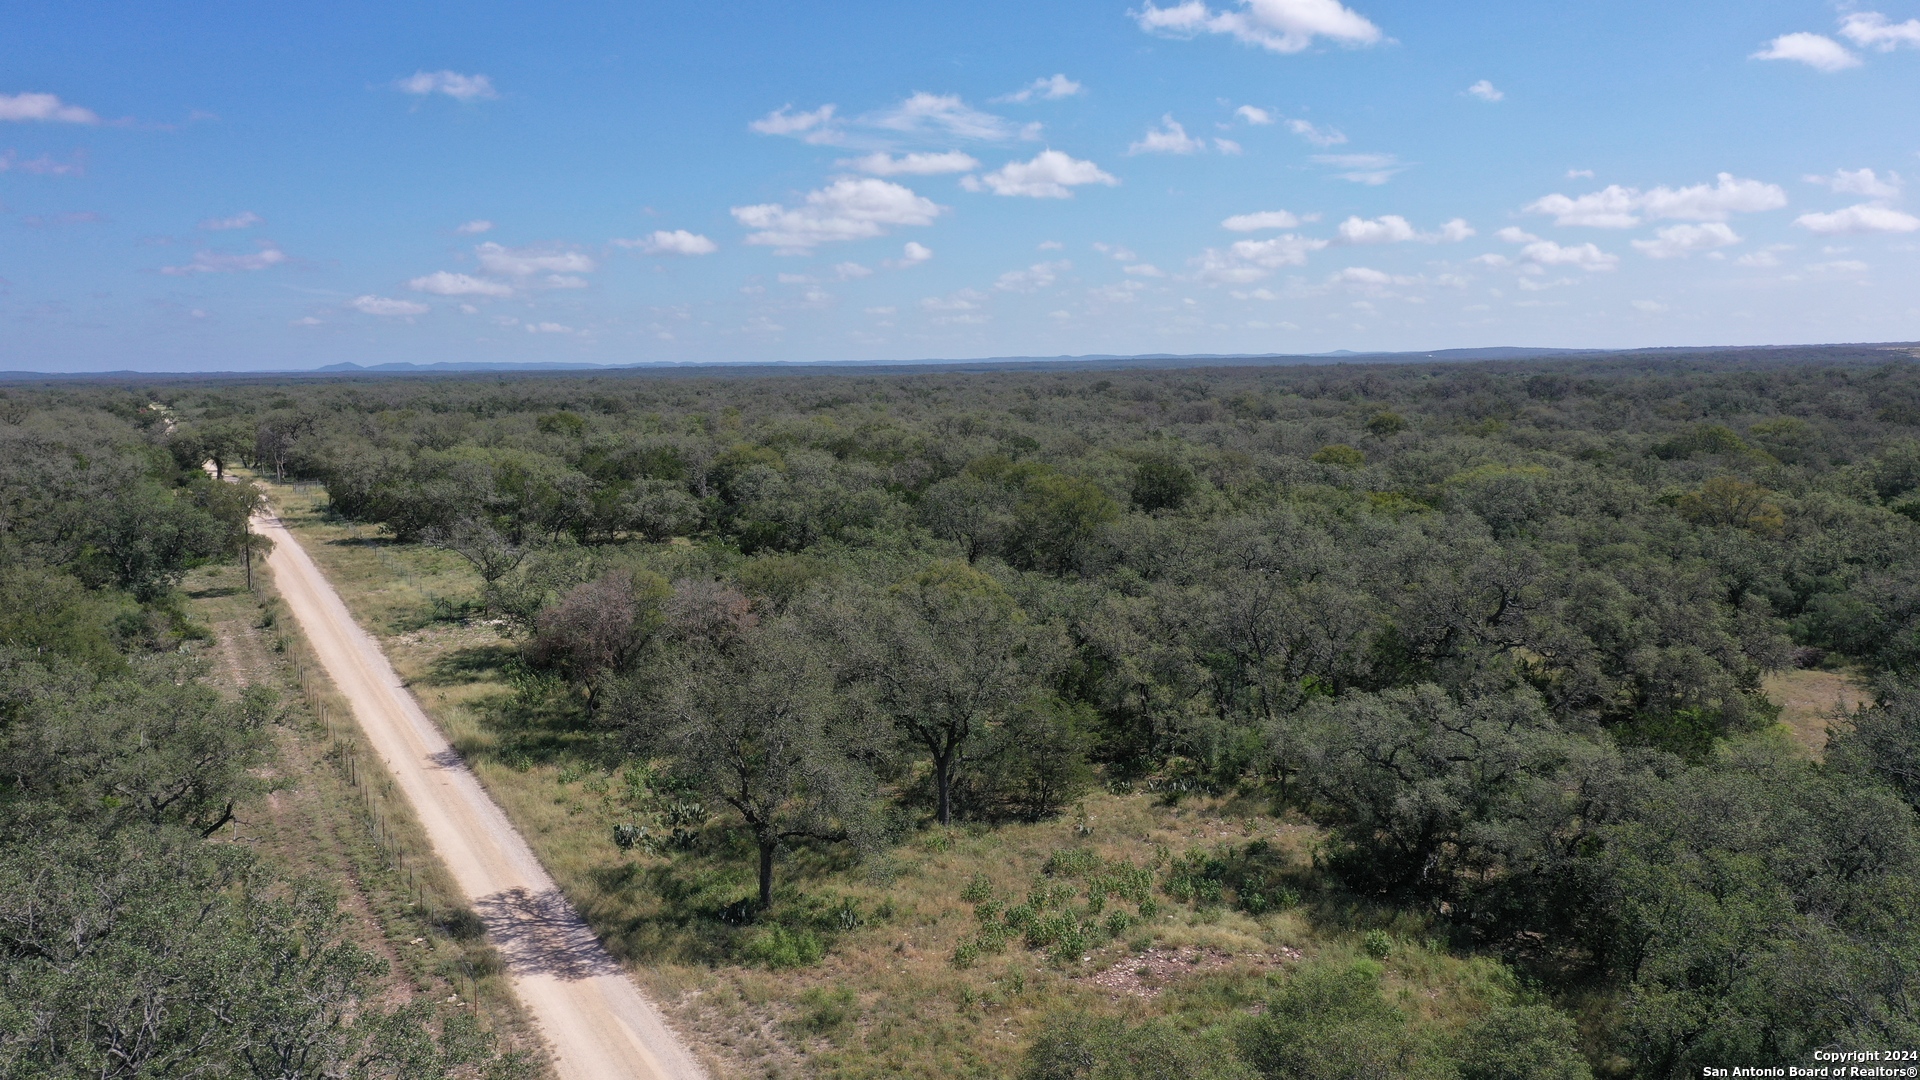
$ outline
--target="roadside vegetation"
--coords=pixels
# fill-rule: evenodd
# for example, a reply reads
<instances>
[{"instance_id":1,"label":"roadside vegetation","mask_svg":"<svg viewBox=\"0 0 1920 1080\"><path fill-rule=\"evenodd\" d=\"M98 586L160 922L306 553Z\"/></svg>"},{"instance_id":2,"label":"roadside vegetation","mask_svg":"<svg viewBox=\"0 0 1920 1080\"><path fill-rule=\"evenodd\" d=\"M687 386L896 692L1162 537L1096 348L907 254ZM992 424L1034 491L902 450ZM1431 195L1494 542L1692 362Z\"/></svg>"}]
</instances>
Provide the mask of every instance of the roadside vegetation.
<instances>
[{"instance_id":1,"label":"roadside vegetation","mask_svg":"<svg viewBox=\"0 0 1920 1080\"><path fill-rule=\"evenodd\" d=\"M1822 1045L1875 1048L1918 1042L1920 784L1920 371L1887 353L1821 365L1739 356L1504 365L686 379L587 376L233 383L9 391L0 413L17 430L58 412L100 418L163 402L179 426L125 428L158 470L210 459L254 475L574 901L718 1071L738 1075L1123 1077L1676 1077L1714 1066L1798 1063Z\"/></svg>"},{"instance_id":2,"label":"roadside vegetation","mask_svg":"<svg viewBox=\"0 0 1920 1080\"><path fill-rule=\"evenodd\" d=\"M0 1075L28 1077L517 1077L538 1075L537 1047L509 1054L493 1029L516 1019L498 995L485 1011L458 1003L489 958L428 860L418 860L415 883L390 873L395 849L379 803L344 783L352 764L321 733L317 698L302 692L296 647L275 624L271 591L252 592L236 555L256 489L217 482L166 454L159 414L73 409L14 416L0 435L0 857Z\"/></svg>"}]
</instances>

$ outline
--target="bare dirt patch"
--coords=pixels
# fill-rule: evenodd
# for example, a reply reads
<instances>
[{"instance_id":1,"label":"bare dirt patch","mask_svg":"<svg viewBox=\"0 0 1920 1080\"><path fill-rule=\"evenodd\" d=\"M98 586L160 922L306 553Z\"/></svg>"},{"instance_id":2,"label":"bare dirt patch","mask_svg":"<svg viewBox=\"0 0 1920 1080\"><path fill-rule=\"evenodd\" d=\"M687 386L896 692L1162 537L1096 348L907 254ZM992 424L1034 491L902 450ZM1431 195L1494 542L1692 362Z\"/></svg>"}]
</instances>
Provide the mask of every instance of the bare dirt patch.
<instances>
[{"instance_id":1,"label":"bare dirt patch","mask_svg":"<svg viewBox=\"0 0 1920 1080\"><path fill-rule=\"evenodd\" d=\"M1139 953L1121 956L1114 964L1088 977L1086 981L1114 995L1153 999L1177 981L1241 965L1258 969L1271 968L1300 960L1303 954L1289 947L1268 953L1251 953L1239 955L1215 949L1153 947Z\"/></svg>"}]
</instances>

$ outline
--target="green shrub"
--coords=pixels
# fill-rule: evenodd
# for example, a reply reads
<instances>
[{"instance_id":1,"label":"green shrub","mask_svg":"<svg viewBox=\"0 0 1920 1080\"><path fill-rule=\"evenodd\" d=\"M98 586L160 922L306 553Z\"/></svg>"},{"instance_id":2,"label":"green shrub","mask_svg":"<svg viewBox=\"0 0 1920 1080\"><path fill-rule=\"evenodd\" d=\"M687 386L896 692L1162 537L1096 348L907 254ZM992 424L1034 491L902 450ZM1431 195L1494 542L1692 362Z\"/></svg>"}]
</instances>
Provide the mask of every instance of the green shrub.
<instances>
[{"instance_id":1,"label":"green shrub","mask_svg":"<svg viewBox=\"0 0 1920 1080\"><path fill-rule=\"evenodd\" d=\"M1120 896L1137 905L1150 901L1153 885L1152 871L1145 867L1140 867L1128 862L1109 864L1096 880L1096 884L1105 892Z\"/></svg>"},{"instance_id":2,"label":"green shrub","mask_svg":"<svg viewBox=\"0 0 1920 1080\"><path fill-rule=\"evenodd\" d=\"M1022 1080L1253 1080L1255 1076L1220 1038L1184 1033L1162 1019L1131 1027L1118 1018L1072 1014L1055 1018L1046 1025L1025 1056L1018 1076Z\"/></svg>"},{"instance_id":3,"label":"green shrub","mask_svg":"<svg viewBox=\"0 0 1920 1080\"><path fill-rule=\"evenodd\" d=\"M1043 915L1031 921L1025 930L1024 940L1027 947L1036 950L1050 947L1063 939L1078 934L1078 923L1071 911L1058 911Z\"/></svg>"},{"instance_id":4,"label":"green shrub","mask_svg":"<svg viewBox=\"0 0 1920 1080\"><path fill-rule=\"evenodd\" d=\"M957 945L950 959L951 964L955 969L964 970L972 967L980 955L982 950L976 941L964 941Z\"/></svg>"},{"instance_id":5,"label":"green shrub","mask_svg":"<svg viewBox=\"0 0 1920 1080\"><path fill-rule=\"evenodd\" d=\"M1365 464L1365 456L1363 452L1351 446L1343 444L1333 444L1323 447L1310 457L1313 462L1321 464L1334 465L1346 468L1357 468Z\"/></svg>"},{"instance_id":6,"label":"green shrub","mask_svg":"<svg viewBox=\"0 0 1920 1080\"><path fill-rule=\"evenodd\" d=\"M1444 1080L1451 1074L1451 1065L1435 1052L1437 1047L1381 996L1379 965L1364 961L1346 967L1325 963L1312 963L1295 968L1279 992L1267 1002L1266 1010L1241 1028L1237 1041L1244 1058L1264 1075L1299 1080L1373 1080L1390 1077L1400 1080Z\"/></svg>"},{"instance_id":7,"label":"green shrub","mask_svg":"<svg viewBox=\"0 0 1920 1080\"><path fill-rule=\"evenodd\" d=\"M1042 872L1047 875L1075 878L1089 875L1100 869L1102 864L1097 855L1087 848L1067 848L1058 850L1051 854L1042 867Z\"/></svg>"},{"instance_id":8,"label":"green shrub","mask_svg":"<svg viewBox=\"0 0 1920 1080\"><path fill-rule=\"evenodd\" d=\"M1577 1048L1578 1032L1572 1019L1548 1005L1498 1006L1468 1030L1461 1046L1460 1080L1591 1080L1591 1070Z\"/></svg>"},{"instance_id":9,"label":"green shrub","mask_svg":"<svg viewBox=\"0 0 1920 1080\"><path fill-rule=\"evenodd\" d=\"M960 894L960 899L971 904L979 905L991 900L994 892L990 881L984 873L976 873L969 881L967 885Z\"/></svg>"},{"instance_id":10,"label":"green shrub","mask_svg":"<svg viewBox=\"0 0 1920 1080\"><path fill-rule=\"evenodd\" d=\"M809 966L820 961L825 956L825 945L812 930L773 926L755 932L746 938L741 951L744 961L777 970Z\"/></svg>"},{"instance_id":11,"label":"green shrub","mask_svg":"<svg viewBox=\"0 0 1920 1080\"><path fill-rule=\"evenodd\" d=\"M858 1013L857 1000L852 991L844 988L816 988L805 990L797 999L802 1011L798 1019L803 1029L814 1034L827 1034L842 1026Z\"/></svg>"}]
</instances>

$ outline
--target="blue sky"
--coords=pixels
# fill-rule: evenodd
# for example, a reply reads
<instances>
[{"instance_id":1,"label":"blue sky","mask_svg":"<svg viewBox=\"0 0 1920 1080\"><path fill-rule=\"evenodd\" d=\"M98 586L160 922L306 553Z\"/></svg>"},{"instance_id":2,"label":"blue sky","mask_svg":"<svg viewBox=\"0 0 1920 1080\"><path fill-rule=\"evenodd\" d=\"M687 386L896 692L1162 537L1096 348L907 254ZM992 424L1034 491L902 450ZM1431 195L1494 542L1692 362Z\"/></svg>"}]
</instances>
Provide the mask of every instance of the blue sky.
<instances>
[{"instance_id":1,"label":"blue sky","mask_svg":"<svg viewBox=\"0 0 1920 1080\"><path fill-rule=\"evenodd\" d=\"M839 3L160 3L15 0L0 45L0 369L295 369L342 361L750 361L1163 352L1307 352L1516 344L1585 347L1920 340L1920 0L1849 4L1365 0L1072 0L954 5Z\"/></svg>"}]
</instances>

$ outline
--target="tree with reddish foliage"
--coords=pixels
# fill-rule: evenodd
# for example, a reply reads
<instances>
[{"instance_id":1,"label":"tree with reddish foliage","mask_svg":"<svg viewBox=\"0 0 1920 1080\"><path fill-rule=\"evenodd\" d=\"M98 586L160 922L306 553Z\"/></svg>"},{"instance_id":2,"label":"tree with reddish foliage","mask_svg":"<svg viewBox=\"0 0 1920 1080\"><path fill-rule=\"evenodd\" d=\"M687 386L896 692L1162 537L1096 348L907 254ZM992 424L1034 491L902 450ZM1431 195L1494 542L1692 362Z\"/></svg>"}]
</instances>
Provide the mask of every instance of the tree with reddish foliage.
<instances>
[{"instance_id":1,"label":"tree with reddish foliage","mask_svg":"<svg viewBox=\"0 0 1920 1080\"><path fill-rule=\"evenodd\" d=\"M586 691L589 711L597 709L600 691L606 679L626 672L654 641L663 623L662 606L671 593L664 580L655 574L621 568L610 571L567 592L557 603L540 613L530 651L535 663L558 670Z\"/></svg>"}]
</instances>

